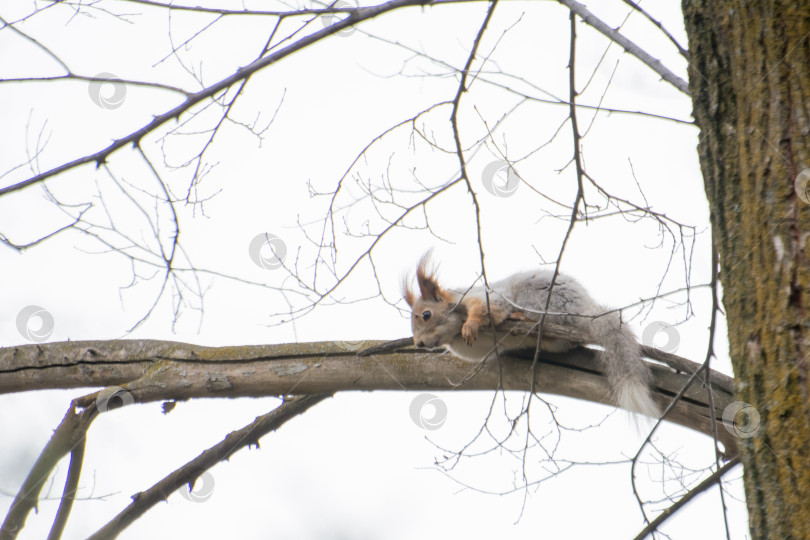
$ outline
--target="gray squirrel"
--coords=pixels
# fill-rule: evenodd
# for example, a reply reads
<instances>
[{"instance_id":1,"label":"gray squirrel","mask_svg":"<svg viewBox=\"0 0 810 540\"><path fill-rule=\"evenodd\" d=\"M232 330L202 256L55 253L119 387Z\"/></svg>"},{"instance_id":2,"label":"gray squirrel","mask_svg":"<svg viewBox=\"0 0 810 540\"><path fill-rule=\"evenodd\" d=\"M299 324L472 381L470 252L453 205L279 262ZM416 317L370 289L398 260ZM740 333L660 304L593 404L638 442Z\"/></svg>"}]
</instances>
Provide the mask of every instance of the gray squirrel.
<instances>
[{"instance_id":1,"label":"gray squirrel","mask_svg":"<svg viewBox=\"0 0 810 540\"><path fill-rule=\"evenodd\" d=\"M443 346L456 356L469 362L480 362L494 355L490 316L496 327L507 319L538 321L545 309L554 272L543 270L518 273L490 285L488 313L485 287L480 285L461 292L440 287L435 277L435 270L430 267L430 251L421 258L417 268L417 280L420 296L415 295L406 276L403 286L403 297L412 310L412 327L415 344L420 347L434 348ZM622 323L619 313L610 311L596 303L579 283L569 276L559 274L554 284L545 321L577 330L594 337L595 344L604 347L597 355L604 368L614 401L621 408L655 418L660 417L660 411L651 395L651 373L640 357L640 347L629 327ZM497 332L498 352L520 348L529 348L536 345L525 336ZM541 350L548 352L565 352L585 343L575 343L565 339L542 337ZM479 331L487 334L479 339Z\"/></svg>"}]
</instances>

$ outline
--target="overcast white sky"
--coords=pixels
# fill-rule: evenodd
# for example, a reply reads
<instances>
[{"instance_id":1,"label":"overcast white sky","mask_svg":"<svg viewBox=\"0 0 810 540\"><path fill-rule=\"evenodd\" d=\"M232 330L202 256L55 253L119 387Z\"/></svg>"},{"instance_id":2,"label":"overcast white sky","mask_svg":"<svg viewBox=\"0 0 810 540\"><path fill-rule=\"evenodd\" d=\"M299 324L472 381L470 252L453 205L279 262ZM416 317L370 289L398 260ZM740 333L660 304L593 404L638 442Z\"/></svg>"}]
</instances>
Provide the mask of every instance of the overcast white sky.
<instances>
[{"instance_id":1,"label":"overcast white sky","mask_svg":"<svg viewBox=\"0 0 810 540\"><path fill-rule=\"evenodd\" d=\"M197 503L175 494L125 531L121 538L219 538L238 530L241 538L303 539L512 538L629 538L644 526L629 485L629 465L581 465L538 485L500 496L521 482L521 463L501 451L462 460L454 470L443 471L433 463L473 439L487 414L492 393L436 393L446 409L446 421L435 431L418 426L409 413L417 392L339 394L261 440L262 450L243 450L209 472L209 497ZM454 97L458 80L450 68L463 66L488 4L476 3L396 11L304 50L253 76L233 116L245 123L270 124L262 141L232 123L222 130L206 159L216 165L198 189L205 207L178 205L184 254L178 262L275 286L294 286L280 271L259 268L249 257L250 240L267 232L283 240L289 260L313 256L300 226L318 232L328 200L310 192L332 190L357 154L378 134L434 104ZM71 230L21 254L0 245L0 347L31 343L17 328L18 314L28 306L42 306L54 321L48 341L147 338L215 345L399 338L410 334L408 319L396 308L401 278L430 246L441 263L440 277L449 284L469 283L479 272L472 206L465 190L457 186L428 206L431 231L399 230L374 249L383 302L367 263L335 293L335 299L368 301L321 306L293 324L276 324L288 305L277 291L202 274L203 303L187 291L176 321L168 293L145 322L129 332L154 301L161 283L147 264L135 264L86 235ZM568 11L550 2L502 2L481 45L491 59L465 99L460 125L468 152L470 176L481 204L482 236L490 280L555 260L567 224L550 216L566 212L522 183L511 197L496 197L483 188L483 170L505 151L532 188L565 202L574 200L570 129L542 149L566 117L567 107L524 100L503 86L540 98L567 97ZM124 2L102 2L80 11L63 2L17 25L55 53L78 75L107 74L199 90L191 71L209 85L255 58L275 21L269 18L231 17L217 23L186 45L179 44L213 20L211 15L162 11ZM128 407L100 416L90 430L80 493L64 538L85 538L122 510L130 498L279 402L271 398L184 402L164 416L158 404ZM181 102L181 95L149 88L102 86L96 95L87 82L0 84L0 175L2 187L32 176L32 166L15 169L39 149L37 168L41 171L102 148ZM710 278L708 213L696 156L697 130L687 124L634 115L581 112L584 159L589 172L608 190L696 228L698 234L691 257L691 285L706 284ZM667 274L671 240L661 240L655 223L614 218L578 224L562 261L561 270L577 277L598 300L610 306L628 305L661 292L685 286L684 261L678 253ZM454 155L431 147L406 127L381 140L353 170L338 198L339 270L343 272L370 242L341 232L379 231L382 223L361 187L393 185L402 190L441 186L459 173ZM580 23L577 68L579 87L597 70L580 102L690 120L690 100L614 45L600 63L608 41ZM0 514L5 515L15 492L72 399L91 389L0 395ZM118 229L134 240L156 247L145 217L117 189L106 171L89 165L47 181L50 191L67 203L93 202L88 218L102 224L108 211ZM68 222L37 186L0 198L0 233L19 244L30 242ZM580 462L616 462L634 454L641 439L622 414L611 414L601 427L564 435L560 455ZM654 320L678 325L678 355L702 362L707 345L710 299L706 288L692 291L693 314L675 302L659 302L632 321L639 335ZM0 78L61 76L60 66L30 42L6 28L0 30ZM665 426L655 446L681 465L689 486L715 460L710 440L676 426ZM673 538L717 538L725 535L717 488L700 496L663 528ZM177 194L184 194L191 172L166 170L199 152L200 135L146 137L141 146ZM108 164L160 226L164 247L170 229L165 208L145 194L159 192L153 176L134 152L124 148ZM621 30L685 79L685 62L658 32L636 13ZM47 489L38 514L30 516L20 539L44 538L54 515L68 462L63 462ZM560 420L578 428L599 422L613 409L549 395ZM448 105L421 118L416 127L439 147L452 150ZM730 475L728 514L733 539L747 537L739 468ZM666 468L653 464L641 473L642 494L648 501L679 493L678 481L660 482ZM644 4L685 45L678 2ZM0 18L15 22L45 3L13 0L0 6ZM592 9L615 28L630 10L621 2L599 3ZM731 373L721 325L714 368ZM533 420L535 433L553 432L549 419L538 413ZM188 130L209 128L216 115L200 116ZM309 4L256 3L264 9L305 7ZM517 410L524 396L508 395L508 409ZM535 461L529 467L537 480L545 474ZM397 43L447 63L431 62ZM587 199L597 205L605 202L591 189ZM494 136L483 146L487 125Z\"/></svg>"}]
</instances>

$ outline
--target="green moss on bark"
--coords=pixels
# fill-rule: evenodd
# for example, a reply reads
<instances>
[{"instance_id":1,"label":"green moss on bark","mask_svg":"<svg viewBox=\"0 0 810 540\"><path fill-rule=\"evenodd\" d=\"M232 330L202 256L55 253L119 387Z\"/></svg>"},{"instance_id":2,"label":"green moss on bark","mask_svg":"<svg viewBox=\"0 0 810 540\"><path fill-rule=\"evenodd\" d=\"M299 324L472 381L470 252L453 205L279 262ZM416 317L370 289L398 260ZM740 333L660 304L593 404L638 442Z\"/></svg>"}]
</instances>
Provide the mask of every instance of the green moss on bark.
<instances>
[{"instance_id":1,"label":"green moss on bark","mask_svg":"<svg viewBox=\"0 0 810 540\"><path fill-rule=\"evenodd\" d=\"M806 249L810 222L810 203L800 197L794 185L801 171L810 167L810 0L789 3L718 0L685 1L683 5L691 55L690 82L696 121L701 130L698 150L711 210L713 233L720 257L723 298L728 320L730 350L737 380L737 398L757 408L761 424L754 436L741 441L752 538L810 538L810 408L808 404L807 364L809 324L805 306L810 278Z\"/></svg>"}]
</instances>

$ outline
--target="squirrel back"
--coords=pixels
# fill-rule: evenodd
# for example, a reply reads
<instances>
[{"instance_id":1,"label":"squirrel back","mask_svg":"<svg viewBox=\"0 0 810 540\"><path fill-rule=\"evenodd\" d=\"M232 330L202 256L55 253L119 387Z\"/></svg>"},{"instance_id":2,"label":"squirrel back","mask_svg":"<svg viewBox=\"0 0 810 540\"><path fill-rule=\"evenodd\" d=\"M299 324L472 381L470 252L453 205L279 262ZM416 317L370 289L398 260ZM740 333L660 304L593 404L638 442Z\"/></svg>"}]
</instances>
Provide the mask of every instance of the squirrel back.
<instances>
[{"instance_id":1,"label":"squirrel back","mask_svg":"<svg viewBox=\"0 0 810 540\"><path fill-rule=\"evenodd\" d=\"M579 334L593 337L588 342L574 343L567 340L543 337L541 349L547 352L564 352L592 341L603 348L598 354L599 362L603 365L614 402L623 409L653 417L659 416L659 409L650 393L651 373L640 357L640 348L630 328L622 323L619 313L610 311L596 303L576 280L563 274L558 275L548 302L553 273L545 270L520 272L490 285L488 310L485 286L479 286L464 290L445 289L439 286L433 270L428 268L430 252L421 258L417 271L417 280L420 296L415 296L406 277L402 294L412 310L412 327L415 345L432 348L443 346L456 356L467 361L478 362L495 356L495 352L534 347L536 343L524 336L499 331L493 336L491 329L508 319L538 322L549 303L545 321L577 330Z\"/></svg>"}]
</instances>

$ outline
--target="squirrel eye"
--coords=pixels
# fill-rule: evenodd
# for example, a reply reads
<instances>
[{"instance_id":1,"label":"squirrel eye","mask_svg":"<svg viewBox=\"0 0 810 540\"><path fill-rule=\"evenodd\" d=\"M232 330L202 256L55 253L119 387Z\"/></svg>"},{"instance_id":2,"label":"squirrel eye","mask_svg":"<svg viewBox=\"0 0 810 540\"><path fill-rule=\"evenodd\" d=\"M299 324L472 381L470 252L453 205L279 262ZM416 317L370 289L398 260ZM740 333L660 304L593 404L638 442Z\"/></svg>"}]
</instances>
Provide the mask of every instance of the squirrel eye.
<instances>
[{"instance_id":1,"label":"squirrel eye","mask_svg":"<svg viewBox=\"0 0 810 540\"><path fill-rule=\"evenodd\" d=\"M422 317L423 321L425 321L429 320L432 314L431 311L427 310L422 313Z\"/></svg>"}]
</instances>

